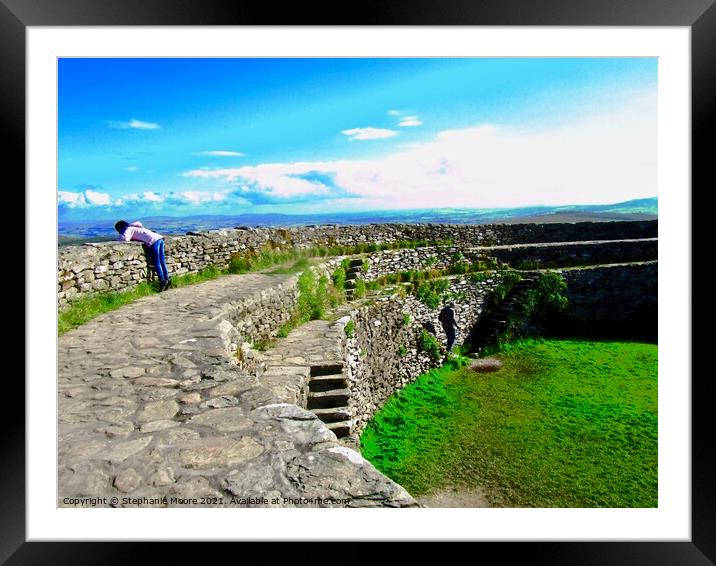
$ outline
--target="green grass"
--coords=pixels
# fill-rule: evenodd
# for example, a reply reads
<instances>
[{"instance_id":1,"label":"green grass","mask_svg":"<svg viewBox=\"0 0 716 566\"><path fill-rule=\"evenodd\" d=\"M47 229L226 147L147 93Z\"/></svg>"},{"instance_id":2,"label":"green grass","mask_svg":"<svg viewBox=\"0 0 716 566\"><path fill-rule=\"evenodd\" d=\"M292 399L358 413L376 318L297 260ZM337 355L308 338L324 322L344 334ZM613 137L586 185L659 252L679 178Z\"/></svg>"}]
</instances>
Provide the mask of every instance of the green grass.
<instances>
[{"instance_id":1,"label":"green grass","mask_svg":"<svg viewBox=\"0 0 716 566\"><path fill-rule=\"evenodd\" d=\"M311 269L306 269L299 277L297 284L298 290L298 297L296 305L287 321L277 331L276 338L285 338L296 328L311 320L324 319L330 315L330 310L344 301L345 297L343 290L336 287L330 279L325 275L318 277ZM255 342L254 347L259 350L265 350L271 348L275 342L275 339L267 339Z\"/></svg>"},{"instance_id":2,"label":"green grass","mask_svg":"<svg viewBox=\"0 0 716 566\"><path fill-rule=\"evenodd\" d=\"M294 261L274 268L265 273L272 274L290 274L305 270L309 268L313 263L307 258L301 258Z\"/></svg>"},{"instance_id":3,"label":"green grass","mask_svg":"<svg viewBox=\"0 0 716 566\"><path fill-rule=\"evenodd\" d=\"M361 437L362 452L375 466L417 496L450 487L482 489L492 505L510 507L657 507L657 348L655 344L553 340L547 341L524 341L511 344L499 355L505 366L495 373L475 373L454 363L426 374L397 394L377 413Z\"/></svg>"},{"instance_id":4,"label":"green grass","mask_svg":"<svg viewBox=\"0 0 716 566\"><path fill-rule=\"evenodd\" d=\"M118 292L99 293L80 298L58 312L58 332L59 336L95 318L101 314L115 310L139 299L159 292L158 282L151 283L143 282L130 290ZM198 283L217 278L222 272L211 265L197 273L171 277L172 287L180 287Z\"/></svg>"},{"instance_id":5,"label":"green grass","mask_svg":"<svg viewBox=\"0 0 716 566\"><path fill-rule=\"evenodd\" d=\"M239 254L235 254L231 257L227 271L232 274L240 274L276 268L269 273L290 273L298 271L309 264L308 260L315 257L319 257L319 251L313 248L301 250L297 249L277 250L267 245L258 250L252 250Z\"/></svg>"}]
</instances>

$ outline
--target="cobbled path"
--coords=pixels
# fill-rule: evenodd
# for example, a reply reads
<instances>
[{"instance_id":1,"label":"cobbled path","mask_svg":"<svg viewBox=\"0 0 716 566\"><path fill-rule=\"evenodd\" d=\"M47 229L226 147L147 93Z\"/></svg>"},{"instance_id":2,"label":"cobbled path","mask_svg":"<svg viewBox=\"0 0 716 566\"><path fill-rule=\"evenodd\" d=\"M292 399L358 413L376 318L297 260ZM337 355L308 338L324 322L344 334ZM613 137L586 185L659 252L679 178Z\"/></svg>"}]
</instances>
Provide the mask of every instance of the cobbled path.
<instances>
[{"instance_id":1,"label":"cobbled path","mask_svg":"<svg viewBox=\"0 0 716 566\"><path fill-rule=\"evenodd\" d=\"M87 505L87 498L99 498L99 506L239 506L244 507L327 506L417 506L407 492L380 473L356 452L340 444L333 432L304 407L310 364L337 357L337 324L317 320L298 329L265 354L265 362L257 372L247 373L231 363L232 349L240 339L234 323L238 313L246 312L245 305L269 289L290 284L291 276L252 274L229 276L147 297L96 319L58 338L58 465L60 506Z\"/></svg>"}]
</instances>

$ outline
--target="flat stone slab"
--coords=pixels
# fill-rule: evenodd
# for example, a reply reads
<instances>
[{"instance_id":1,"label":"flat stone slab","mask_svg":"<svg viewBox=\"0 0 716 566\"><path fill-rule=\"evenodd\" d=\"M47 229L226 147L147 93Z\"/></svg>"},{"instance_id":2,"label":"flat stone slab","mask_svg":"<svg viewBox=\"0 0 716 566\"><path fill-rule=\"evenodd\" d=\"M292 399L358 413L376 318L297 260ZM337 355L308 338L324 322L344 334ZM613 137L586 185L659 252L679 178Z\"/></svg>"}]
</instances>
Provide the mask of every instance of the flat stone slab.
<instances>
[{"instance_id":1,"label":"flat stone slab","mask_svg":"<svg viewBox=\"0 0 716 566\"><path fill-rule=\"evenodd\" d=\"M480 358L474 360L470 363L469 368L474 371L479 373L494 372L500 370L503 366L503 362L496 358Z\"/></svg>"}]
</instances>

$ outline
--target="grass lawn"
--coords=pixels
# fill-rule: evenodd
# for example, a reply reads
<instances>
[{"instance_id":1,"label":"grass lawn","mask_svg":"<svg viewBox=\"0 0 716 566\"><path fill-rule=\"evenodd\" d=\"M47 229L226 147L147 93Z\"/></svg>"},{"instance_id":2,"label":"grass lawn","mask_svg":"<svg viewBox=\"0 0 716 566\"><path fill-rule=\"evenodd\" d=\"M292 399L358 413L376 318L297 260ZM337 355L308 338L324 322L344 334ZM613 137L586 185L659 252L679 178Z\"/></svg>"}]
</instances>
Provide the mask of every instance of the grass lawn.
<instances>
[{"instance_id":1,"label":"grass lawn","mask_svg":"<svg viewBox=\"0 0 716 566\"><path fill-rule=\"evenodd\" d=\"M505 366L495 373L476 373L455 363L427 373L396 395L377 413L361 437L362 452L376 467L417 496L449 488L483 490L491 505L509 507L657 507L657 345L644 343L547 340L516 342L499 355Z\"/></svg>"}]
</instances>

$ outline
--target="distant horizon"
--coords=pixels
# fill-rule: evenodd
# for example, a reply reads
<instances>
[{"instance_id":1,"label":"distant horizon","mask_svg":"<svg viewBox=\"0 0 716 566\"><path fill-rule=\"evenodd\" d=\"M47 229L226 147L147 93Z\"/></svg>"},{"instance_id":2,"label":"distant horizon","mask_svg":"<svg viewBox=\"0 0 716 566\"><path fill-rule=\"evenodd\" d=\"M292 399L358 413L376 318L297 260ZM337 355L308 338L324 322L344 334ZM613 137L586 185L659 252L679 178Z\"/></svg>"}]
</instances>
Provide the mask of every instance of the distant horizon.
<instances>
[{"instance_id":1,"label":"distant horizon","mask_svg":"<svg viewBox=\"0 0 716 566\"><path fill-rule=\"evenodd\" d=\"M344 211L333 213L292 214L264 213L222 214L195 214L178 216L160 215L121 218L130 222L137 220L150 224L152 229L171 235L194 231L202 231L234 228L240 225L270 227L283 227L332 224L340 225L380 223L408 223L479 224L526 221L531 222L552 222L599 221L645 219L656 219L658 215L658 196L641 199L595 205L542 206L482 209L474 208L446 208L358 211ZM59 222L58 231L60 237L93 239L114 237L114 223L120 218L112 217Z\"/></svg>"},{"instance_id":2,"label":"distant horizon","mask_svg":"<svg viewBox=\"0 0 716 566\"><path fill-rule=\"evenodd\" d=\"M450 211L483 212L492 212L524 210L584 208L603 207L610 207L641 202L648 203L659 200L657 196L615 202L592 203L583 205L575 204L549 205L539 204L535 205L518 207L491 207L487 208L473 207L441 207L419 208L371 209L342 210L333 212L316 212L312 213L290 212L277 213L273 212L249 213L248 212L231 214L223 213L203 213L199 212L188 214L154 214L144 218L171 218L178 219L198 217L230 217L253 216L270 216L274 215L278 217L291 216L301 217L306 216L342 215L361 214L392 215L401 213L406 214L412 213ZM74 221L66 221L66 223L107 220L115 217L116 215L103 216Z\"/></svg>"},{"instance_id":3,"label":"distant horizon","mask_svg":"<svg viewBox=\"0 0 716 566\"><path fill-rule=\"evenodd\" d=\"M171 58L59 58L58 67L58 217L64 222L120 217L262 214L337 214L385 210L486 209L582 205L647 198L656 193L656 100L658 68L657 58L554 58Z\"/></svg>"}]
</instances>

